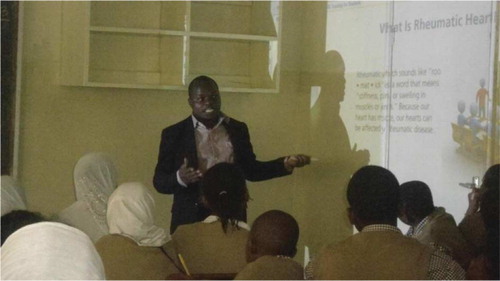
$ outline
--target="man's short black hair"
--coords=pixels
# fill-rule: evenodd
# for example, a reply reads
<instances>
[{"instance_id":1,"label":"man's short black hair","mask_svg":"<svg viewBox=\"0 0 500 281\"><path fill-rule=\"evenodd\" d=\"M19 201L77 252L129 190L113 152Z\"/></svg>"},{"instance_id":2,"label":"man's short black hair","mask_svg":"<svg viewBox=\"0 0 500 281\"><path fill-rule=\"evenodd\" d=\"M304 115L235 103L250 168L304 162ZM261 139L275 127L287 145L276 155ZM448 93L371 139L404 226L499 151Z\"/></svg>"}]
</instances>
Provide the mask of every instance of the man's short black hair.
<instances>
[{"instance_id":1,"label":"man's short black hair","mask_svg":"<svg viewBox=\"0 0 500 281\"><path fill-rule=\"evenodd\" d=\"M347 199L353 212L355 213L357 217L368 223L386 223L396 220L398 216L399 184L393 173L386 169L378 166L373 166L369 165L363 167L354 173L348 185L347 192Z\"/></svg>"},{"instance_id":2,"label":"man's short black hair","mask_svg":"<svg viewBox=\"0 0 500 281\"><path fill-rule=\"evenodd\" d=\"M497 164L489 168L484 177L483 182L483 186L485 189L484 193L481 198L480 205L480 211L486 230L487 236L486 241L487 245L484 250L485 255L487 256L493 265L498 265L492 267L491 278L494 280L498 280L500 275L498 266L499 262L499 230L500 215L499 206L499 175L500 165Z\"/></svg>"},{"instance_id":3,"label":"man's short black hair","mask_svg":"<svg viewBox=\"0 0 500 281\"><path fill-rule=\"evenodd\" d=\"M483 181L482 186L485 190L480 202L480 211L483 218L485 224L487 228L491 229L495 229L498 234L499 228L499 198L500 164L495 164L488 169L483 177Z\"/></svg>"},{"instance_id":4,"label":"man's short black hair","mask_svg":"<svg viewBox=\"0 0 500 281\"><path fill-rule=\"evenodd\" d=\"M40 213L23 210L15 210L6 214L1 217L1 246L9 236L16 231L21 228L27 225L44 221L46 220Z\"/></svg>"},{"instance_id":5,"label":"man's short black hair","mask_svg":"<svg viewBox=\"0 0 500 281\"><path fill-rule=\"evenodd\" d=\"M293 216L285 212L278 210L271 210L262 214L256 218L252 226L248 239L250 239L254 247L259 247L258 252L263 255L281 255L290 257L294 257L296 253L296 248L299 236L299 227L297 222Z\"/></svg>"},{"instance_id":6,"label":"man's short black hair","mask_svg":"<svg viewBox=\"0 0 500 281\"><path fill-rule=\"evenodd\" d=\"M431 191L428 185L423 182L419 181L410 181L405 183L401 184L400 189L400 206L405 207L408 212L415 218L422 219L431 214L435 209L432 195Z\"/></svg>"},{"instance_id":7,"label":"man's short black hair","mask_svg":"<svg viewBox=\"0 0 500 281\"><path fill-rule=\"evenodd\" d=\"M241 216L246 210L246 204L248 200L248 192L245 177L243 172L239 166L233 163L229 163L221 162L213 166L206 171L200 183L201 190L202 194L206 201L210 210L220 218L224 232L226 231L228 223L236 227L238 220L241 220Z\"/></svg>"},{"instance_id":8,"label":"man's short black hair","mask_svg":"<svg viewBox=\"0 0 500 281\"><path fill-rule=\"evenodd\" d=\"M190 97L193 94L197 88L206 86L210 86L210 87L218 90L219 89L217 83L211 78L207 76L202 75L197 77L191 81L188 87L188 92Z\"/></svg>"},{"instance_id":9,"label":"man's short black hair","mask_svg":"<svg viewBox=\"0 0 500 281\"><path fill-rule=\"evenodd\" d=\"M498 188L500 184L500 164L497 164L493 165L488 169L484 175L483 179L482 186L486 189L490 187L494 187Z\"/></svg>"}]
</instances>

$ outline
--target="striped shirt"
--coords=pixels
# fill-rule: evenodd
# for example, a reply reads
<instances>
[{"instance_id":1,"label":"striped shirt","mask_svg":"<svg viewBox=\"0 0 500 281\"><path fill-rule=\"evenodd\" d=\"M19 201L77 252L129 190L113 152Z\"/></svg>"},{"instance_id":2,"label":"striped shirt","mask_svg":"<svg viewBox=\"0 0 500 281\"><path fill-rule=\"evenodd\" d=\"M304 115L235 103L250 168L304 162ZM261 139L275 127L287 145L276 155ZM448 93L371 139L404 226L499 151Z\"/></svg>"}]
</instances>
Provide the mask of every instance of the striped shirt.
<instances>
[{"instance_id":1,"label":"striped shirt","mask_svg":"<svg viewBox=\"0 0 500 281\"><path fill-rule=\"evenodd\" d=\"M439 248L434 248L430 258L427 278L430 280L447 280L452 279L457 280L461 280L465 279L465 272L460 265L456 262L448 255L439 250ZM362 232L379 231L394 231L400 233L402 232L396 227L391 225L379 224L373 224L375 225L370 225L363 228ZM428 218L426 218L418 225L424 225L421 223ZM415 228L418 229L418 226Z\"/></svg>"},{"instance_id":2,"label":"striped shirt","mask_svg":"<svg viewBox=\"0 0 500 281\"><path fill-rule=\"evenodd\" d=\"M422 232L424 228L430 220L431 216L427 216L419 223L415 227L411 226L408 230L406 234L406 236L418 239L418 235ZM430 246L434 248L447 255L451 255L451 249L448 248L438 243L434 242L430 242Z\"/></svg>"},{"instance_id":3,"label":"striped shirt","mask_svg":"<svg viewBox=\"0 0 500 281\"><path fill-rule=\"evenodd\" d=\"M432 280L465 280L465 271L461 268L459 264L454 261L451 257L445 254L437 249L433 249L429 260L429 264L427 272L427 279ZM361 232L387 231L391 231L396 232L402 234L400 230L396 227L391 225L381 224L372 224L374 225L369 225L363 228ZM305 276L307 280L313 279L317 279L313 276L314 268L314 262L315 261L311 260L305 269Z\"/></svg>"}]
</instances>

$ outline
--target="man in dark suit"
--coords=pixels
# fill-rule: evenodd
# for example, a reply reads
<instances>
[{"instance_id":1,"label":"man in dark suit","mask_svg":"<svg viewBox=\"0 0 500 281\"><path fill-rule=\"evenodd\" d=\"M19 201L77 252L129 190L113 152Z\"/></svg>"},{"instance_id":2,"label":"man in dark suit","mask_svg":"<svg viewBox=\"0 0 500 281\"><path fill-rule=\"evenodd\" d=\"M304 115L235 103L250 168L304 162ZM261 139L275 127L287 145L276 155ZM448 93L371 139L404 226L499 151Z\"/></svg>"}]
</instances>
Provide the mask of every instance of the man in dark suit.
<instances>
[{"instance_id":1,"label":"man in dark suit","mask_svg":"<svg viewBox=\"0 0 500 281\"><path fill-rule=\"evenodd\" d=\"M190 83L188 91L189 95L188 102L192 109L192 116L163 130L162 135L158 160L153 181L155 187L158 192L166 194L174 194L170 232L174 232L177 226L200 221L206 218L210 213L200 201L200 194L199 181L207 169L219 162L237 163L243 171L247 180L252 181L260 181L291 174L295 167L301 167L310 163L310 157L302 154L279 158L265 162L257 161L250 140L248 129L245 123L232 119L221 112L221 100L217 84L214 80L206 76L199 76ZM240 219L246 221L246 213Z\"/></svg>"}]
</instances>

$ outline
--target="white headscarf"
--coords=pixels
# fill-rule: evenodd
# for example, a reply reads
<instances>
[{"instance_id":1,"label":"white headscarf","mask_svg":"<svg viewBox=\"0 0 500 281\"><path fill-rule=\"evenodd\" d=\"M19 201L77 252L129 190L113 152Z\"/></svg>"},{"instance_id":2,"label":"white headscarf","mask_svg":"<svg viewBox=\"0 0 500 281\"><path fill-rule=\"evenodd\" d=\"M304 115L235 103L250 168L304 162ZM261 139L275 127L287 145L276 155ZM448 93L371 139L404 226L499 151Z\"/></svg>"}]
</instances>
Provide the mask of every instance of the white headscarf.
<instances>
[{"instance_id":1,"label":"white headscarf","mask_svg":"<svg viewBox=\"0 0 500 281\"><path fill-rule=\"evenodd\" d=\"M115 165L109 156L103 153L89 153L80 158L76 164L74 170L74 182L77 201L86 201L91 206L94 211L106 212L106 203L108 198L117 186L117 173Z\"/></svg>"},{"instance_id":2,"label":"white headscarf","mask_svg":"<svg viewBox=\"0 0 500 281\"><path fill-rule=\"evenodd\" d=\"M151 246L156 247L161 246L167 242L170 238L165 229L159 227L154 224L154 214L155 203L150 191L141 183L137 182L123 183L116 189L110 197L108 203L107 219L109 227L110 234L119 234L131 238L140 246Z\"/></svg>"},{"instance_id":3,"label":"white headscarf","mask_svg":"<svg viewBox=\"0 0 500 281\"><path fill-rule=\"evenodd\" d=\"M74 182L76 197L77 201L70 206L59 213L59 220L75 227L85 232L96 243L100 237L109 234L106 218L107 202L109 197L117 185L116 180L117 174L115 166L111 159L107 154L101 153L89 153L80 158L76 164L74 170Z\"/></svg>"},{"instance_id":4,"label":"white headscarf","mask_svg":"<svg viewBox=\"0 0 500 281\"><path fill-rule=\"evenodd\" d=\"M14 210L26 210L26 201L23 189L21 189L11 176L3 175L1 178L1 216Z\"/></svg>"},{"instance_id":5,"label":"white headscarf","mask_svg":"<svg viewBox=\"0 0 500 281\"><path fill-rule=\"evenodd\" d=\"M75 166L74 173L74 183L77 201L81 201L86 203L87 207L102 230L107 232L108 228L106 224L106 218L107 202L109 197L117 186L117 173L116 168L110 157L106 154L102 153L89 153L80 158L80 159Z\"/></svg>"},{"instance_id":6,"label":"white headscarf","mask_svg":"<svg viewBox=\"0 0 500 281\"><path fill-rule=\"evenodd\" d=\"M79 230L61 223L51 222L41 222L26 226L20 229L7 238L1 249L1 280L9 279L68 280L70 279L101 280L105 279L105 272L101 259L89 237Z\"/></svg>"}]
</instances>

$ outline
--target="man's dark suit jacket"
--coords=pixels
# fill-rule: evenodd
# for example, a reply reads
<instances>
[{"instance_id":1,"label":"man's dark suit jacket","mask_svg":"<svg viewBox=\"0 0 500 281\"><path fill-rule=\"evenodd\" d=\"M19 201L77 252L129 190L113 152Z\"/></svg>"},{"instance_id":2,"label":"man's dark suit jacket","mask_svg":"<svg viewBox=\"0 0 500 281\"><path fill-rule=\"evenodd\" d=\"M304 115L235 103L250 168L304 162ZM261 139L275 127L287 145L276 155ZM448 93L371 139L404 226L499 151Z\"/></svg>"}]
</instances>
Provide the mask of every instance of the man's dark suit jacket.
<instances>
[{"instance_id":1,"label":"man's dark suit jacket","mask_svg":"<svg viewBox=\"0 0 500 281\"><path fill-rule=\"evenodd\" d=\"M153 181L154 186L158 192L166 194L174 194L174 200L171 212L172 214L170 232L173 233L178 225L193 223L204 219L211 213L200 203L200 190L199 183L190 184L188 187L183 187L178 183L176 174L181 165L183 164L184 158L188 158L188 166L197 169L198 163L193 122L191 116L186 119L178 123L164 129L162 132L160 148L158 160ZM232 118L227 118L221 123L226 129L233 147L234 161L243 171L247 180L252 181L260 181L291 174L284 167L284 157L265 162L257 161L251 143L247 125ZM246 213L243 216L246 221Z\"/></svg>"}]
</instances>

